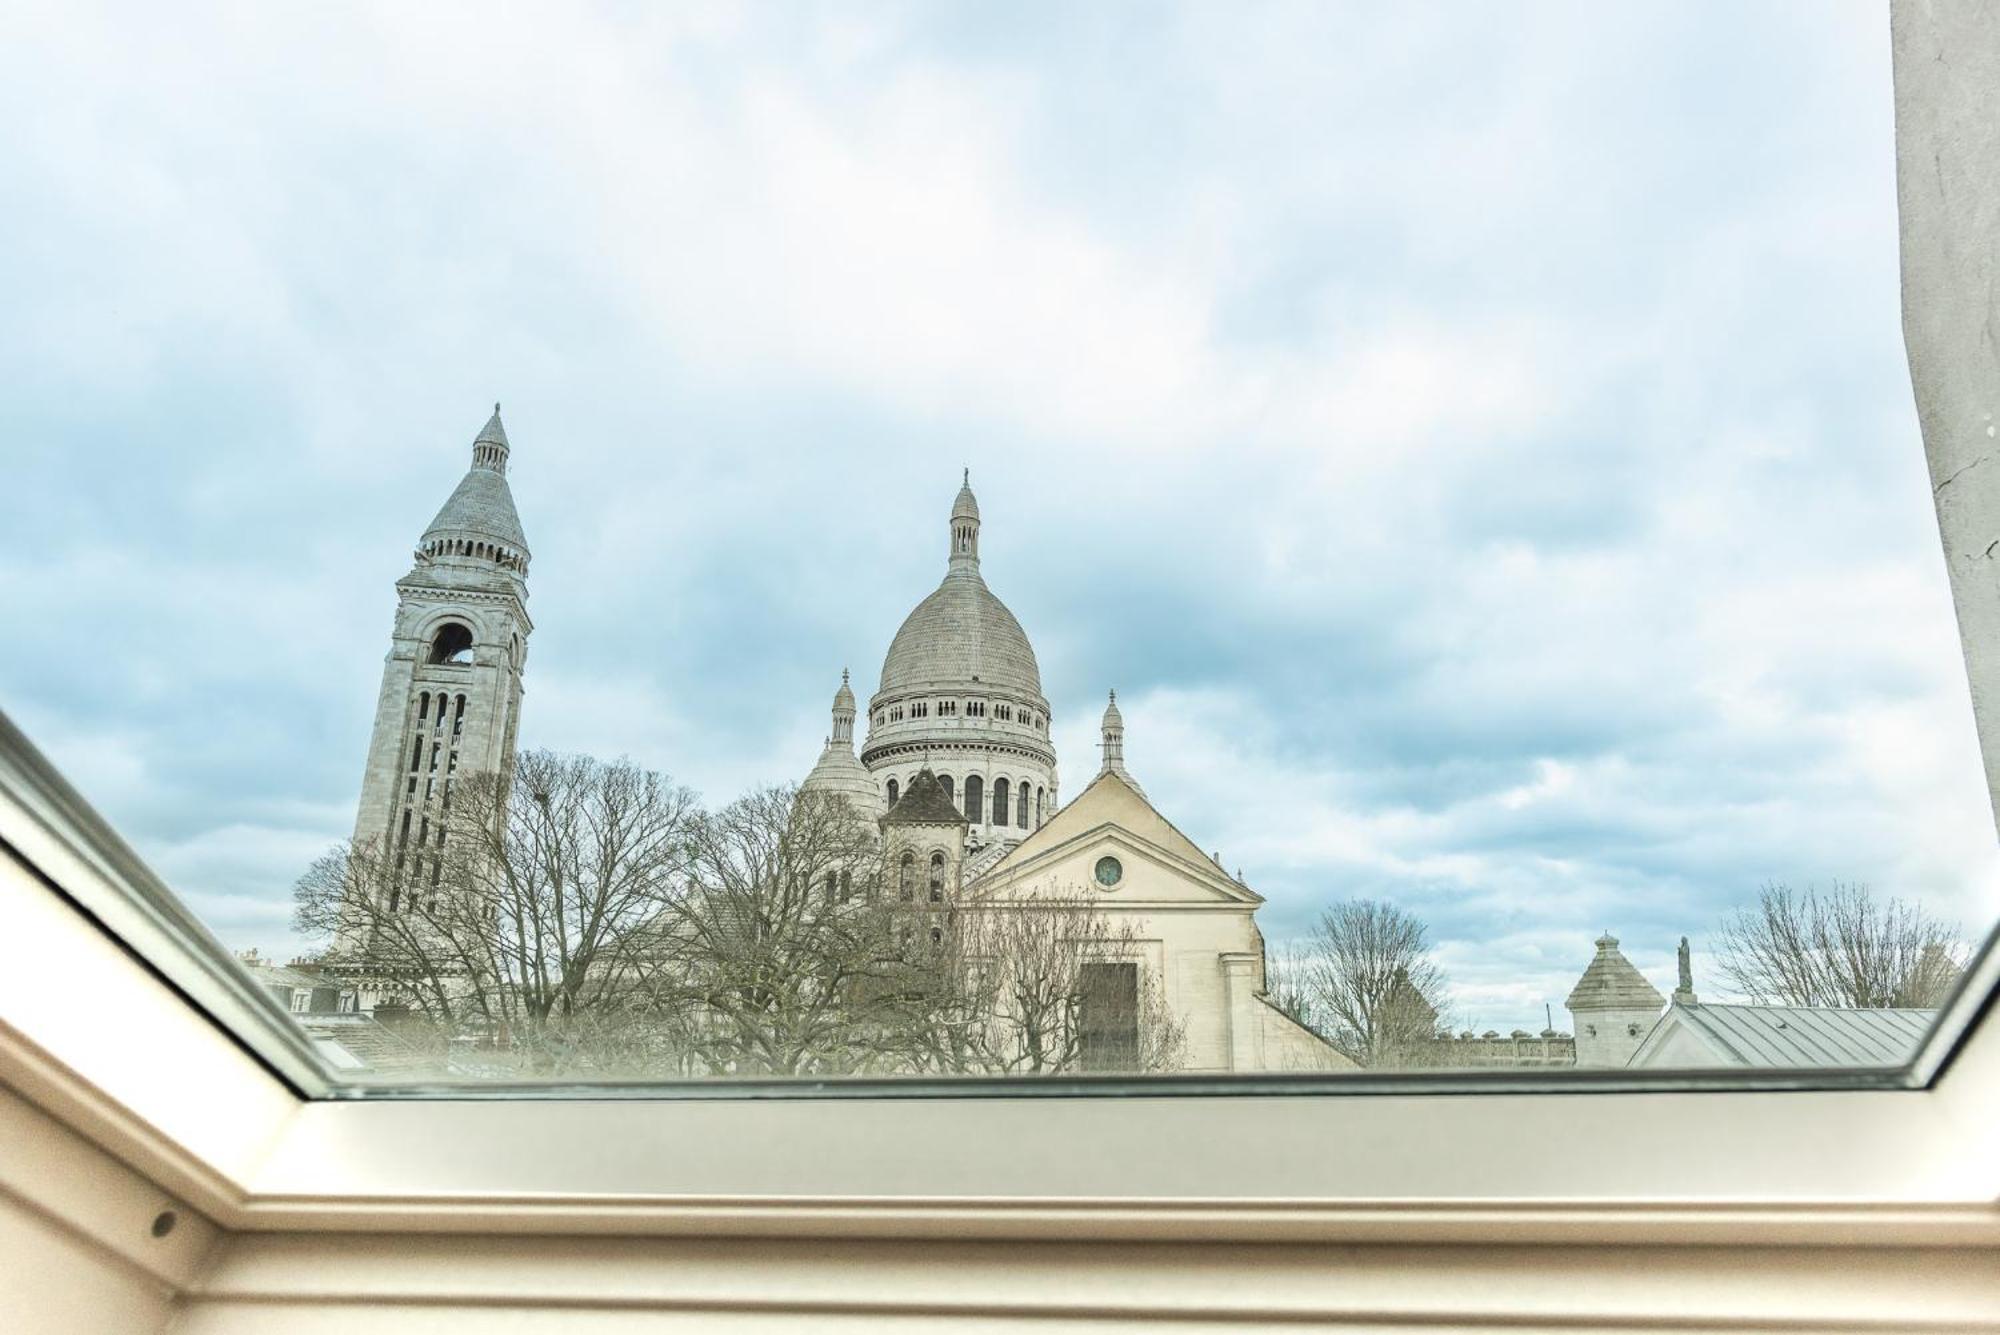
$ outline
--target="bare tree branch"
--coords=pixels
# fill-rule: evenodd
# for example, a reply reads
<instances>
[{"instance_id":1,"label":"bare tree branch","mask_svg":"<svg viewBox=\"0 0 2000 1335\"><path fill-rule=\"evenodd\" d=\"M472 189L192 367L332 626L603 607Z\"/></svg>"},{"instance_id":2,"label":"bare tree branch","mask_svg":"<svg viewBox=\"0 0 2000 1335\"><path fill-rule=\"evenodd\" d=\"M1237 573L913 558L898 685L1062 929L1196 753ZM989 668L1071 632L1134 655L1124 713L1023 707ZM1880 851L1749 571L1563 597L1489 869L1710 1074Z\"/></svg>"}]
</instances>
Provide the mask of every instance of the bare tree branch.
<instances>
[{"instance_id":1,"label":"bare tree branch","mask_svg":"<svg viewBox=\"0 0 2000 1335\"><path fill-rule=\"evenodd\" d=\"M1724 921L1719 934L1719 968L1735 990L1757 1002L1823 1007L1936 1007L1956 983L1966 948L1958 926L1932 917L1915 903L1893 898L1878 902L1866 885L1835 882L1825 894L1811 887L1800 893L1778 882L1761 887L1756 907L1736 910Z\"/></svg>"}]
</instances>

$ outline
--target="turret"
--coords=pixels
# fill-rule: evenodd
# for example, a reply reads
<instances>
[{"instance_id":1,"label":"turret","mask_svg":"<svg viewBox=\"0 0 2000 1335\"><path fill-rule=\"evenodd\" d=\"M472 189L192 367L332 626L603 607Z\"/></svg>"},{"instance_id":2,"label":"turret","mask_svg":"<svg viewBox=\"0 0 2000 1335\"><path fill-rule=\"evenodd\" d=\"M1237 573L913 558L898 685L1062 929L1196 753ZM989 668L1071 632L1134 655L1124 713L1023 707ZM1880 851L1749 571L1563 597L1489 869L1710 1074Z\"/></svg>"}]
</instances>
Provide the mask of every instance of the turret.
<instances>
[{"instance_id":1,"label":"turret","mask_svg":"<svg viewBox=\"0 0 2000 1335\"><path fill-rule=\"evenodd\" d=\"M1624 1067L1657 1021L1666 1000L1618 949L1619 940L1608 932L1596 940L1596 953L1565 1002L1575 1021L1576 1064L1580 1067Z\"/></svg>"},{"instance_id":2,"label":"turret","mask_svg":"<svg viewBox=\"0 0 2000 1335\"><path fill-rule=\"evenodd\" d=\"M964 472L961 488L955 499L950 518L951 541L949 569L976 571L979 562L978 547L980 520L977 502L969 484L969 467Z\"/></svg>"},{"instance_id":3,"label":"turret","mask_svg":"<svg viewBox=\"0 0 2000 1335\"><path fill-rule=\"evenodd\" d=\"M853 727L856 710L856 699L850 687L848 669L842 668L841 684L836 693L832 709L832 727L829 740L833 744L851 749L853 738Z\"/></svg>"},{"instance_id":4,"label":"turret","mask_svg":"<svg viewBox=\"0 0 2000 1335\"><path fill-rule=\"evenodd\" d=\"M849 675L844 668L840 685L833 699L830 730L820 758L802 785L802 791L827 793L847 797L858 812L873 819L882 811L882 799L872 775L856 756L853 747L853 727L857 703L849 684Z\"/></svg>"},{"instance_id":5,"label":"turret","mask_svg":"<svg viewBox=\"0 0 2000 1335\"><path fill-rule=\"evenodd\" d=\"M1144 793L1137 781L1125 767L1123 752L1124 730L1122 714L1117 705L1115 690L1111 690L1101 723L1101 743L1102 759L1100 773L1112 773L1117 775L1136 791Z\"/></svg>"},{"instance_id":6,"label":"turret","mask_svg":"<svg viewBox=\"0 0 2000 1335\"><path fill-rule=\"evenodd\" d=\"M926 937L935 942L942 937L944 915L957 900L962 880L968 822L929 767L921 769L880 821L885 861L882 882L890 907L913 915L899 931L899 940L905 947L916 941L919 922Z\"/></svg>"}]
</instances>

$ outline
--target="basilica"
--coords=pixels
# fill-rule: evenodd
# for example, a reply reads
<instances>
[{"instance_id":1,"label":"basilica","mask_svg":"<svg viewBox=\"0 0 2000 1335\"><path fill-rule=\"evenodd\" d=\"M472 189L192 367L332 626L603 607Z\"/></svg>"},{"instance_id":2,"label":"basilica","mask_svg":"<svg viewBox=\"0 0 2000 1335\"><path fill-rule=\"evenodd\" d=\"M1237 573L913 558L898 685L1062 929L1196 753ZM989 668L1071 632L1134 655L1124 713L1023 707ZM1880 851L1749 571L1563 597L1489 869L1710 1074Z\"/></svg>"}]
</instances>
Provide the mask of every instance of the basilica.
<instances>
[{"instance_id":1,"label":"basilica","mask_svg":"<svg viewBox=\"0 0 2000 1335\"><path fill-rule=\"evenodd\" d=\"M891 641L865 715L866 733L857 754L854 733L858 702L845 673L832 703L831 732L803 788L842 796L901 836L918 781L951 803L954 824L930 820L931 838L963 843L950 849L917 850L954 870L953 901L970 910L999 913L1039 897L1085 890L1114 924L1127 959L1109 960L1108 984L1128 991L1106 1007L1112 1014L1137 1015L1140 990L1158 996L1185 1036L1184 1068L1192 1071L1325 1070L1352 1065L1321 1039L1280 1012L1266 996L1264 941L1254 919L1261 898L1153 807L1124 760L1124 723L1113 692L1107 694L1098 771L1072 801L1061 803L1049 708L1032 644L1017 619L986 584L980 561L980 510L967 475L949 510L945 572L939 586L911 611Z\"/></svg>"},{"instance_id":2,"label":"basilica","mask_svg":"<svg viewBox=\"0 0 2000 1335\"><path fill-rule=\"evenodd\" d=\"M981 514L967 475L949 508L943 579L907 616L891 641L865 712L843 671L825 744L800 789L846 800L880 832L880 853L910 899L921 876L925 903L978 914L1027 913L1037 902L1086 900L1113 928L1092 946L1088 1006L1128 1027L1159 1023L1176 1031L1174 1068L1199 1073L1342 1070L1354 1063L1271 1003L1257 910L1264 900L1153 805L1125 760L1126 729L1114 693L1107 693L1096 771L1072 799L1062 801L1049 704L1030 637L986 581L980 558ZM469 773L513 770L531 621L527 609L530 551L507 480L510 446L498 406L473 442L470 468L420 537L398 591L353 840L380 849L393 868L385 907L412 906L440 883L454 783ZM1447 1033L1429 1011L1424 1029L1436 1028L1424 1064L1443 1066L1812 1065L1834 1052L1844 1064L1899 1061L1927 1026L1931 1011L1828 1010L1698 1002L1682 938L1679 983L1670 1006L1606 932L1566 1003L1577 1032ZM1093 1034L1106 1052L1135 1052L1145 1036L1136 1029ZM316 989L280 979L295 1011L310 1012ZM365 960L364 941L337 941L335 954ZM355 1020L341 1001L334 1019Z\"/></svg>"},{"instance_id":3,"label":"basilica","mask_svg":"<svg viewBox=\"0 0 2000 1335\"><path fill-rule=\"evenodd\" d=\"M1040 896L1087 894L1112 924L1124 958L1097 962L1096 977L1120 995L1105 998L1105 1013L1139 1016L1138 995L1158 999L1182 1037L1182 1067L1199 1072L1334 1069L1351 1064L1317 1036L1283 1015L1266 997L1264 941L1254 918L1261 898L1154 808L1124 762L1124 726L1114 697L1104 710L1100 768L1069 803L1061 800L1049 704L1030 637L985 580L980 557L981 515L967 476L949 509L943 579L910 613L892 639L864 714L844 673L834 700L828 741L801 787L845 798L927 867L950 868L945 901L967 911L1002 913ZM470 468L419 539L410 571L397 582L398 607L380 689L354 837L393 858L393 894L420 895L436 884L444 855L453 784L461 774L512 769L532 621L527 610L530 551L506 478L511 446L497 406L473 444ZM866 725L857 753L856 718Z\"/></svg>"}]
</instances>

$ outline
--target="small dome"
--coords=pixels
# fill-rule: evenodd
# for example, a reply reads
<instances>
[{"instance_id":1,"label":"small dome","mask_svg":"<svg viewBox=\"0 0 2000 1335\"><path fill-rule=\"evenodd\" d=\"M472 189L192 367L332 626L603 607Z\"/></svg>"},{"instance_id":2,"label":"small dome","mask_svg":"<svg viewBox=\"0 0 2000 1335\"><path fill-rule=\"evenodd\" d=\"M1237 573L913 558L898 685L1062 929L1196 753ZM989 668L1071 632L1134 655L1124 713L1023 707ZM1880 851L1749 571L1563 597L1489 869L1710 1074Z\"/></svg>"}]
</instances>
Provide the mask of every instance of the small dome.
<instances>
[{"instance_id":1,"label":"small dome","mask_svg":"<svg viewBox=\"0 0 2000 1335\"><path fill-rule=\"evenodd\" d=\"M1116 704L1115 689L1109 693L1109 701L1102 720L1102 727L1106 730L1118 729L1122 730L1122 715Z\"/></svg>"},{"instance_id":2,"label":"small dome","mask_svg":"<svg viewBox=\"0 0 2000 1335\"><path fill-rule=\"evenodd\" d=\"M475 439L475 444L493 444L505 448L509 444L501 418L500 404L496 401L493 413L484 427Z\"/></svg>"},{"instance_id":3,"label":"small dome","mask_svg":"<svg viewBox=\"0 0 2000 1335\"><path fill-rule=\"evenodd\" d=\"M853 713L856 706L856 698L849 685L849 673L843 668L841 684L833 701L833 710Z\"/></svg>"},{"instance_id":4,"label":"small dome","mask_svg":"<svg viewBox=\"0 0 2000 1335\"><path fill-rule=\"evenodd\" d=\"M850 746L829 742L814 768L801 785L802 792L820 792L847 797L861 813L871 817L879 812L880 798L874 777L856 756Z\"/></svg>"},{"instance_id":5,"label":"small dome","mask_svg":"<svg viewBox=\"0 0 2000 1335\"><path fill-rule=\"evenodd\" d=\"M975 496L969 484L969 468L960 490L957 494L952 511L952 519L969 518L975 520L979 519L979 511Z\"/></svg>"}]
</instances>

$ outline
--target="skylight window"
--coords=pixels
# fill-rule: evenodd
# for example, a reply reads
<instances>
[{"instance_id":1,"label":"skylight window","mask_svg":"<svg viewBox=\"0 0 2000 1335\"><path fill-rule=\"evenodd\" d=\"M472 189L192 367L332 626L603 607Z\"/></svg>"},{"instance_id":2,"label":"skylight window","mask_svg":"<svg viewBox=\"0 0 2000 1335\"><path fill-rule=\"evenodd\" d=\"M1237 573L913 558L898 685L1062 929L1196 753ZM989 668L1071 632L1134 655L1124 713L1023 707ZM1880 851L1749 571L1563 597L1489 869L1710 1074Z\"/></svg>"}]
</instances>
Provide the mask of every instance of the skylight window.
<instances>
[{"instance_id":1,"label":"skylight window","mask_svg":"<svg viewBox=\"0 0 2000 1335\"><path fill-rule=\"evenodd\" d=\"M1706 17L1661 7L1433 23L1352 12L1169 10L1111 31L1083 13L983 27L883 14L838 25L781 14L627 34L596 16L494 40L477 68L436 56L423 24L335 28L284 101L325 111L311 126L192 94L194 60L262 65L256 52L101 35L113 79L60 83L12 148L20 328L44 329L0 398L29 444L0 508L0 583L18 595L0 702L54 768L12 739L13 802L69 776L221 944L188 947L342 1091L733 1086L1359 1089L1390 1081L1797 1081L1856 1070L1911 1080L1995 920L1995 833L1898 321L1897 218L1886 32L1876 15L1752 11L1727 44ZM525 76L578 52L627 62L588 106ZM106 180L154 182L186 208L70 188L79 124ZM465 79L519 89L518 114L464 117ZM370 121L393 100L405 146L385 157ZM321 209L327 182L397 209Z\"/></svg>"}]
</instances>

